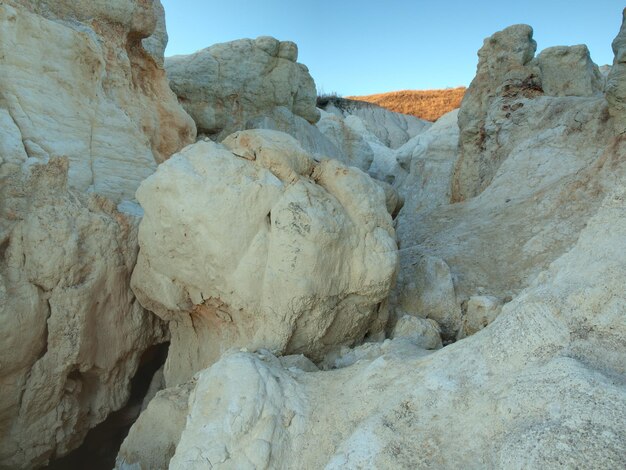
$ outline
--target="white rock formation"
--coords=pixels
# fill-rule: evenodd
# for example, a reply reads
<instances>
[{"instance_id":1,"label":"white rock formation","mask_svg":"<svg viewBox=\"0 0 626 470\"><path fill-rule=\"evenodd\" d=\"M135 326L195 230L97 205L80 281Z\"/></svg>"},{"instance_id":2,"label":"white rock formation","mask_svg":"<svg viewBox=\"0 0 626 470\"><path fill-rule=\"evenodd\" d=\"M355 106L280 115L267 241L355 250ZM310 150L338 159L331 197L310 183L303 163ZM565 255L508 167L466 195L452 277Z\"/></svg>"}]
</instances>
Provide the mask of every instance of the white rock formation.
<instances>
[{"instance_id":1,"label":"white rock formation","mask_svg":"<svg viewBox=\"0 0 626 470\"><path fill-rule=\"evenodd\" d=\"M570 248L606 193L605 180L611 175L605 164L610 149L604 149L602 143L611 141L612 132L604 98L544 97L520 99L521 106L510 117L500 122L496 137L506 158L501 164L491 184L478 196L464 203L447 205L441 203L418 205L409 197L398 216L397 231L401 251L399 276L394 298L402 299L402 309L414 314L420 314L410 304L419 305L419 299L432 295L424 291L418 292L405 288L415 282L415 270L425 255L441 259L449 266L458 306L474 295L491 295L503 299L515 295L551 262ZM433 292L441 292L442 287L435 283ZM435 187L445 188L445 182L438 182ZM453 331L458 332L462 324L457 323Z\"/></svg>"},{"instance_id":2,"label":"white rock formation","mask_svg":"<svg viewBox=\"0 0 626 470\"><path fill-rule=\"evenodd\" d=\"M433 256L425 255L418 260L412 258L412 266L404 270L396 288L398 292L397 307L404 312L417 316L434 320L441 326L443 336L448 339L454 338L459 330L461 322L461 309L457 302L454 285L450 269L444 260Z\"/></svg>"},{"instance_id":3,"label":"white rock formation","mask_svg":"<svg viewBox=\"0 0 626 470\"><path fill-rule=\"evenodd\" d=\"M0 466L4 468L32 468L46 463L48 459L61 456L78 446L89 430L125 404L130 392L130 381L137 369L142 353L151 345L165 340L165 329L158 319L142 309L129 288L130 274L136 258L138 220L117 212L113 203L97 195L86 196L67 189L68 159L52 159L48 165L32 165L29 177L8 162L0 166L0 328L3 339L0 343Z\"/></svg>"},{"instance_id":4,"label":"white rock formation","mask_svg":"<svg viewBox=\"0 0 626 470\"><path fill-rule=\"evenodd\" d=\"M316 106L316 87L305 65L296 62L298 53L296 44L267 37L260 37L255 40L245 39L214 45L190 55L166 57L165 65L171 86L183 106L195 121L199 132L220 140L237 130L243 130L248 120L264 115L277 106L282 106L311 123L315 123L320 118Z\"/></svg>"},{"instance_id":5,"label":"white rock formation","mask_svg":"<svg viewBox=\"0 0 626 470\"><path fill-rule=\"evenodd\" d=\"M270 130L254 130L235 133L226 139L223 146L210 142L201 142L189 147L160 166L156 173L142 183L136 195L146 212L140 226L140 254L132 279L133 289L144 306L170 322L172 342L165 370L167 386L186 381L196 372L216 361L226 349L234 347L267 348L277 352L302 353L316 359L335 345L348 345L382 329L387 318L376 306L388 295L397 261L394 231L386 209L384 191L363 173L331 159L317 163L288 135Z\"/></svg>"},{"instance_id":6,"label":"white rock formation","mask_svg":"<svg viewBox=\"0 0 626 470\"><path fill-rule=\"evenodd\" d=\"M561 257L515 300L506 305L498 320L480 333L429 355L415 347L400 355L392 348L375 359L363 357L346 368L329 372L285 371L272 356L240 353L226 357L199 375L199 385L190 401L190 416L169 468L176 469L205 468L208 461L213 468L231 468L247 464L272 468L525 468L583 467L588 468L620 468L626 451L626 388L622 379L626 371L626 326L622 320L625 297L622 280L626 277L626 253L621 245L626 236L626 194L623 187L610 191L571 250Z\"/></svg>"},{"instance_id":7,"label":"white rock formation","mask_svg":"<svg viewBox=\"0 0 626 470\"><path fill-rule=\"evenodd\" d=\"M82 191L91 191L108 196L114 200L132 199L140 181L153 172L156 164L195 139L195 125L177 103L163 72L136 41L153 33L156 21L155 11L143 2L124 0L112 2L65 1L53 2L23 2L4 2L0 7L0 104L4 121L10 118L19 130L19 137L29 158L45 163L49 158L66 156L70 159L69 180L72 187Z\"/></svg>"},{"instance_id":8,"label":"white rock formation","mask_svg":"<svg viewBox=\"0 0 626 470\"><path fill-rule=\"evenodd\" d=\"M403 338L408 340L417 346L424 349L438 349L442 347L441 332L438 323L432 320L422 318L411 315L403 315L398 320L394 327L391 337L394 339Z\"/></svg>"},{"instance_id":9,"label":"white rock formation","mask_svg":"<svg viewBox=\"0 0 626 470\"><path fill-rule=\"evenodd\" d=\"M0 343L0 468L35 468L78 447L89 430L127 403L131 382L145 349L168 338L163 322L141 308L128 285L137 256L137 218L116 211L116 202L133 198L140 181L154 171L157 163L195 139L195 126L169 89L164 72L139 44L155 31L157 5L144 1L116 0L111 2L10 0L0 3L0 331L4 339Z\"/></svg>"},{"instance_id":10,"label":"white rock formation","mask_svg":"<svg viewBox=\"0 0 626 470\"><path fill-rule=\"evenodd\" d=\"M116 470L134 470L167 469L186 424L189 411L189 395L196 385L196 381L192 380L184 384L161 391L149 402L148 406L133 425L120 450L116 462Z\"/></svg>"},{"instance_id":11,"label":"white rock formation","mask_svg":"<svg viewBox=\"0 0 626 470\"><path fill-rule=\"evenodd\" d=\"M230 352L196 376L197 385L188 402L188 419L177 443L174 436L162 446L177 449L169 464L171 469L260 467L267 468L621 468L626 454L626 335L624 281L626 277L626 141L622 134L618 100L607 101L593 88L578 88L590 64L580 48L553 50L534 61L530 27L516 26L487 40L481 54L483 84L478 77L466 113L473 108L479 114L460 117L460 139L485 136L485 148L472 147L477 141L465 141L477 154L458 153L454 144L459 133L454 112L396 150L395 160L407 174L395 183L401 195L409 196L397 219L401 266L398 282L391 297L383 303L394 315L387 327L393 339L370 341L352 348L342 343L324 351L319 370L306 362L284 361L268 353ZM259 134L237 136L226 142L232 153L252 160L286 180L299 185L308 166L305 153ZM449 205L459 173L494 156L499 160L478 179L468 181L466 201ZM572 64L578 85L563 83L557 70L557 63ZM170 200L177 196L170 178L159 180ZM172 222L166 216L164 225L182 230L199 224ZM444 339L465 338L441 349L440 329ZM178 269L176 280L182 285L188 272ZM161 292L170 288L167 277L157 286ZM549 94L540 88L542 77L548 84ZM371 136L354 131L369 143ZM465 157L466 168L454 164ZM188 165L188 174L202 173ZM174 262L163 253L164 265ZM476 135L465 132L477 125ZM265 147L279 150L263 154ZM134 463L145 468L141 457Z\"/></svg>"},{"instance_id":12,"label":"white rock formation","mask_svg":"<svg viewBox=\"0 0 626 470\"><path fill-rule=\"evenodd\" d=\"M251 119L245 125L245 129L268 129L283 132L288 134L295 138L305 151L311 154L316 160L320 160L324 158L333 158L348 164L352 163L349 155L344 154L343 141L338 142L339 146L320 131L319 127L310 123L300 116L295 115L284 106L274 108L266 113L262 116ZM360 167L357 163L354 166Z\"/></svg>"},{"instance_id":13,"label":"white rock formation","mask_svg":"<svg viewBox=\"0 0 626 470\"><path fill-rule=\"evenodd\" d=\"M146 52L150 54L159 67L163 68L164 64L164 53L169 39L166 27L165 11L160 0L153 0L155 14L156 16L156 25L154 30L150 36L142 40L142 46Z\"/></svg>"},{"instance_id":14,"label":"white rock formation","mask_svg":"<svg viewBox=\"0 0 626 470\"><path fill-rule=\"evenodd\" d=\"M340 117L346 118L349 116L354 116L360 119L367 130L374 135L384 145L392 149L396 149L405 143L410 139L423 132L430 127L431 123L413 116L393 112L374 104L352 100L336 99L331 101L325 106L324 110Z\"/></svg>"},{"instance_id":15,"label":"white rock formation","mask_svg":"<svg viewBox=\"0 0 626 470\"><path fill-rule=\"evenodd\" d=\"M374 152L363 136L348 125L343 118L334 114L321 110L321 117L319 121L316 125L323 135L339 149L342 155L341 161L347 165L355 167L367 172L370 168L374 159Z\"/></svg>"},{"instance_id":16,"label":"white rock formation","mask_svg":"<svg viewBox=\"0 0 626 470\"><path fill-rule=\"evenodd\" d=\"M502 308L502 301L496 297L479 295L477 296L472 296L467 303L466 310L463 320L463 324L458 335L459 339L472 335L484 328L494 321L501 312Z\"/></svg>"},{"instance_id":17,"label":"white rock formation","mask_svg":"<svg viewBox=\"0 0 626 470\"><path fill-rule=\"evenodd\" d=\"M417 218L419 213L427 212L441 205L447 205L451 198L451 180L458 155L459 130L457 121L459 109L450 112L440 118L426 131L413 138L396 150L396 161L406 174L404 178L398 180L397 187L406 207L404 213L404 217Z\"/></svg>"}]
</instances>

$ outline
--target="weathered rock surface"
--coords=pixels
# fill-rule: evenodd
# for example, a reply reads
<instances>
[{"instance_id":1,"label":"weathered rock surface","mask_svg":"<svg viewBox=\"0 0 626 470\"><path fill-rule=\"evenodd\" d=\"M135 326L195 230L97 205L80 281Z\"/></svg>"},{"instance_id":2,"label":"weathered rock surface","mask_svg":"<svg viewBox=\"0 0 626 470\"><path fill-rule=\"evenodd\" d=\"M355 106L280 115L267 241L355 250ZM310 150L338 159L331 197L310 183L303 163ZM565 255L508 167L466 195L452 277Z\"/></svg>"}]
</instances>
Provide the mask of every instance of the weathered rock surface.
<instances>
[{"instance_id":1,"label":"weathered rock surface","mask_svg":"<svg viewBox=\"0 0 626 470\"><path fill-rule=\"evenodd\" d=\"M597 65L591 59L587 46L583 45L575 46L560 46L544 49L537 57L536 61L541 73L541 82L544 93L550 96L588 96L601 95L604 90L604 80Z\"/></svg>"},{"instance_id":2,"label":"weathered rock surface","mask_svg":"<svg viewBox=\"0 0 626 470\"><path fill-rule=\"evenodd\" d=\"M463 320L463 324L458 336L460 339L474 334L487 326L494 321L501 312L502 308L502 301L496 297L479 295L471 297L467 302L466 311Z\"/></svg>"},{"instance_id":3,"label":"weathered rock surface","mask_svg":"<svg viewBox=\"0 0 626 470\"><path fill-rule=\"evenodd\" d=\"M120 0L111 2L14 0L0 3L0 329L3 339L0 344L0 468L35 468L80 446L87 432L126 404L130 394L130 384L146 349L167 339L163 323L139 305L128 285L137 254L137 218L116 211L116 203L133 198L140 181L154 171L156 164L195 139L195 127L170 90L164 72L140 45L154 33L160 3Z\"/></svg>"},{"instance_id":4,"label":"weathered rock surface","mask_svg":"<svg viewBox=\"0 0 626 470\"><path fill-rule=\"evenodd\" d=\"M235 131L244 129L247 121L271 112L277 106L285 107L295 115L313 124L320 118L316 106L316 86L305 65L296 62L298 53L297 47L293 42L282 41L269 37L260 37L255 40L245 39L214 45L190 55L169 57L164 61L171 87L188 113L193 117L199 132L220 140Z\"/></svg>"},{"instance_id":5,"label":"weathered rock surface","mask_svg":"<svg viewBox=\"0 0 626 470\"><path fill-rule=\"evenodd\" d=\"M527 25L513 25L487 38L478 53L479 60L476 74L464 96L458 116L460 131L459 149L460 153L452 185L452 201L462 201L477 195L489 185L505 154L496 147L490 145L492 127L488 127L492 121L499 120L500 116L488 116L490 111L504 115L510 108L509 100L521 97L532 97L541 92L539 69L531 63L536 49L536 43L532 38L532 28Z\"/></svg>"},{"instance_id":6,"label":"weathered rock surface","mask_svg":"<svg viewBox=\"0 0 626 470\"><path fill-rule=\"evenodd\" d=\"M262 116L251 119L246 123L245 129L268 129L283 132L288 134L295 138L305 151L311 154L316 160L320 160L324 158L333 158L350 165L360 167L358 164L352 164L354 159L350 158L350 154L344 154L344 145L343 141L332 140L322 133L316 125L310 123L303 118L294 114L287 108L282 106L273 108Z\"/></svg>"},{"instance_id":7,"label":"weathered rock surface","mask_svg":"<svg viewBox=\"0 0 626 470\"><path fill-rule=\"evenodd\" d=\"M146 212L140 226L140 254L132 279L133 289L144 306L170 322L172 342L165 370L167 386L187 381L195 372L215 362L225 350L232 347L265 348L280 352L301 353L317 359L332 346L353 344L367 334L383 330L386 317L376 306L388 295L397 261L394 231L386 208L384 191L363 173L331 159L317 163L289 135L267 130L235 132L222 145L203 141L189 147L160 166L156 173L143 182L136 195Z\"/></svg>"},{"instance_id":8,"label":"weathered rock surface","mask_svg":"<svg viewBox=\"0 0 626 470\"><path fill-rule=\"evenodd\" d=\"M161 391L149 402L148 406L133 425L120 450L116 462L116 470L167 469L185 426L189 412L189 395L196 385L196 381L192 380L186 383Z\"/></svg>"},{"instance_id":9,"label":"weathered rock surface","mask_svg":"<svg viewBox=\"0 0 626 470\"><path fill-rule=\"evenodd\" d=\"M502 163L492 182L480 195L465 202L447 205L439 203L417 205L409 198L398 216L397 231L401 252L398 282L392 297L402 299L393 303L409 313L419 314L418 310L408 305L420 305L419 299L430 296L429 292L410 290L410 286L415 283L415 270L425 255L443 260L449 267L458 306L474 295L490 295L503 299L514 296L555 259L570 248L606 193L606 182L613 172L624 167L624 161L609 147L604 149L602 143L611 141L613 133L603 98L557 97L542 96L534 99L520 99L521 106L508 118L499 124L497 137L506 158ZM441 292L443 284L434 281L432 293ZM461 323L454 323L453 331L460 331ZM445 188L445 183L439 182L436 187Z\"/></svg>"},{"instance_id":10,"label":"weathered rock surface","mask_svg":"<svg viewBox=\"0 0 626 470\"><path fill-rule=\"evenodd\" d=\"M349 116L354 116L360 119L367 130L373 134L384 145L392 149L396 149L405 143L410 139L423 132L430 127L431 123L413 116L393 112L374 104L363 102L344 99L333 99L324 108L324 110L340 117L346 118Z\"/></svg>"},{"instance_id":11,"label":"weathered rock surface","mask_svg":"<svg viewBox=\"0 0 626 470\"><path fill-rule=\"evenodd\" d=\"M339 149L342 155L341 161L347 165L356 167L368 173L374 159L374 152L363 136L348 125L343 118L331 113L321 110L321 118L316 125L323 135Z\"/></svg>"},{"instance_id":12,"label":"weathered rock surface","mask_svg":"<svg viewBox=\"0 0 626 470\"><path fill-rule=\"evenodd\" d=\"M165 329L158 319L142 309L130 290L129 283L136 256L138 220L117 212L113 203L98 195L87 196L67 189L68 159L53 159L46 165L33 165L26 174L10 163L0 165L0 326L3 338L0 347L0 468L32 468L46 463L48 459L63 455L78 446L89 430L125 404L130 392L130 381L137 369L142 353L151 345L165 340Z\"/></svg>"},{"instance_id":13,"label":"weathered rock surface","mask_svg":"<svg viewBox=\"0 0 626 470\"><path fill-rule=\"evenodd\" d=\"M146 52L147 51L161 69L164 65L164 53L169 39L166 27L165 11L160 0L153 0L156 22L155 28L150 36L142 40L142 46Z\"/></svg>"},{"instance_id":14,"label":"weathered rock surface","mask_svg":"<svg viewBox=\"0 0 626 470\"><path fill-rule=\"evenodd\" d=\"M451 198L451 181L458 153L459 130L457 121L459 110L454 110L438 119L428 130L410 140L396 151L396 159L401 168L407 173L404 179L398 179L397 189L404 201L404 217L418 218L418 214L427 212L441 205L447 205Z\"/></svg>"},{"instance_id":15,"label":"weathered rock surface","mask_svg":"<svg viewBox=\"0 0 626 470\"><path fill-rule=\"evenodd\" d=\"M133 198L140 181L153 172L157 163L195 139L194 123L178 104L168 85L164 72L142 48L140 42L154 31L157 17L151 3L123 0L112 2L65 1L55 2L23 1L4 2L0 7L0 106L3 110L3 121L12 120L12 127L17 127L24 151L34 161L46 162L49 158L66 156L70 159L69 180L71 186L81 191L93 191L107 196L116 201Z\"/></svg>"},{"instance_id":16,"label":"weathered rock surface","mask_svg":"<svg viewBox=\"0 0 626 470\"><path fill-rule=\"evenodd\" d=\"M626 132L626 9L623 10L623 19L620 31L612 43L612 47L614 54L614 61L607 78L606 91L606 97L609 104L609 110L612 116L615 120L615 124L618 132L622 134Z\"/></svg>"},{"instance_id":17,"label":"weathered rock surface","mask_svg":"<svg viewBox=\"0 0 626 470\"><path fill-rule=\"evenodd\" d=\"M626 237L626 192L617 185L606 196L571 250L554 262L532 285L506 306L496 321L478 334L429 355L418 348L380 347L383 354L374 359L361 355L361 359L340 370L307 373L283 369L271 355L240 353L228 356L199 375L198 386L190 401L190 416L169 468L205 468L208 461L215 469L251 465L281 468L490 468L553 467L619 468L626 453L626 389L623 378L626 371L626 325L623 321L626 262L623 241Z\"/></svg>"}]
</instances>

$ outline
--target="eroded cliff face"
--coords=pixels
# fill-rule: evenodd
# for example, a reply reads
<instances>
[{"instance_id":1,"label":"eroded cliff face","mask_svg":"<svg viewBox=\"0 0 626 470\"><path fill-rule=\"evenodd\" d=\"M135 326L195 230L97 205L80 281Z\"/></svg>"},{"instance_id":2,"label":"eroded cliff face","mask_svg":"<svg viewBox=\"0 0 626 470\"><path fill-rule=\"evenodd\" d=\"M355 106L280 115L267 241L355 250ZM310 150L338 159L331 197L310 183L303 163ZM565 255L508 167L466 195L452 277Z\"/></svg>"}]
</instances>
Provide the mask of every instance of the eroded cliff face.
<instances>
[{"instance_id":1,"label":"eroded cliff face","mask_svg":"<svg viewBox=\"0 0 626 470\"><path fill-rule=\"evenodd\" d=\"M195 126L169 89L163 69L140 45L155 29L157 13L153 2L48 2L10 1L0 4L0 329L3 339L0 345L0 465L4 468L34 468L79 446L88 431L127 403L133 378L144 350L168 338L161 320L141 308L130 288L130 275L136 262L138 217L118 212L117 203L133 198L140 181L154 171L156 164L195 139Z\"/></svg>"}]
</instances>

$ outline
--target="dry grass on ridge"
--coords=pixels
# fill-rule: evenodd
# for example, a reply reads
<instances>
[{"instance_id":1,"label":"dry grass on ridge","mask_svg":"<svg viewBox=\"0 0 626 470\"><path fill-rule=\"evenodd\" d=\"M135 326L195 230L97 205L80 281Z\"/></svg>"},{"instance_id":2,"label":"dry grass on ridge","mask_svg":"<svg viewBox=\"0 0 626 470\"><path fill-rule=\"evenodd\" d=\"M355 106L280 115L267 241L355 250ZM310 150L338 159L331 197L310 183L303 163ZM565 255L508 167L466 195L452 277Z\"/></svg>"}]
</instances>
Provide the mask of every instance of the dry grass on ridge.
<instances>
[{"instance_id":1,"label":"dry grass on ridge","mask_svg":"<svg viewBox=\"0 0 626 470\"><path fill-rule=\"evenodd\" d=\"M444 114L459 107L466 89L465 87L454 88L435 90L406 90L363 96L353 96L347 97L347 99L363 101L376 104L392 111L412 115L430 121L435 121Z\"/></svg>"}]
</instances>

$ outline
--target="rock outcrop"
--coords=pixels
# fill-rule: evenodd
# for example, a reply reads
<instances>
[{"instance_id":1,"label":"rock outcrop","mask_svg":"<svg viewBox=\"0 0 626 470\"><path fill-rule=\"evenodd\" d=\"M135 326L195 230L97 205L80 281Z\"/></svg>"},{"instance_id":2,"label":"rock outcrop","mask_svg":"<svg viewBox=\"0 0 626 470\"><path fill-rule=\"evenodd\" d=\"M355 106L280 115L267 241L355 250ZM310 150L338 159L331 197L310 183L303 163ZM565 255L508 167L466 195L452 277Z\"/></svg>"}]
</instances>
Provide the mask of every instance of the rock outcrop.
<instances>
[{"instance_id":1,"label":"rock outcrop","mask_svg":"<svg viewBox=\"0 0 626 470\"><path fill-rule=\"evenodd\" d=\"M262 116L248 120L245 126L247 130L254 129L266 129L278 131L286 133L295 138L305 151L311 154L317 161L326 158L333 158L339 160L348 165L355 166L366 171L367 167L363 168L359 165L360 159L350 159L351 155L346 153L344 148L339 145L322 132L320 126L324 120L323 118L315 125L311 124L303 118L293 114L287 107L276 107ZM321 114L326 114L322 110Z\"/></svg>"},{"instance_id":2,"label":"rock outcrop","mask_svg":"<svg viewBox=\"0 0 626 470\"><path fill-rule=\"evenodd\" d=\"M286 369L270 354L234 353L198 375L198 384L189 401L189 417L169 467L173 469L205 468L207 461L215 468L251 466L274 468L486 468L555 467L620 468L626 451L626 392L622 379L626 371L626 328L623 321L625 258L622 242L626 236L626 194L621 186L610 190L571 250L558 259L520 296L505 306L497 320L482 332L431 354L394 339L376 358L363 357L349 366L330 372L305 372L296 368Z\"/></svg>"},{"instance_id":3,"label":"rock outcrop","mask_svg":"<svg viewBox=\"0 0 626 470\"><path fill-rule=\"evenodd\" d=\"M542 92L538 68L531 63L536 49L536 42L532 39L533 29L527 25L513 25L487 38L478 53L479 60L476 75L465 93L458 116L460 131L460 153L453 181L452 192L453 201L462 201L477 195L489 185L505 154L491 144L492 122L509 112L511 107L508 100L520 97L532 97Z\"/></svg>"},{"instance_id":4,"label":"rock outcrop","mask_svg":"<svg viewBox=\"0 0 626 470\"><path fill-rule=\"evenodd\" d=\"M626 132L626 9L623 10L623 19L620 31L612 43L612 47L614 54L614 62L608 74L606 88L606 97L609 104L609 110L616 123L617 131L622 134Z\"/></svg>"},{"instance_id":5,"label":"rock outcrop","mask_svg":"<svg viewBox=\"0 0 626 470\"><path fill-rule=\"evenodd\" d=\"M233 347L264 348L283 353L302 353L317 359L332 347L351 344L384 328L386 312L377 306L388 295L397 260L394 231L386 208L384 191L363 173L331 159L316 163L289 135L269 130L253 130L235 133L226 139L223 146L212 142L201 142L189 147L161 165L155 174L142 183L136 195L146 212L140 226L140 254L132 279L133 289L144 306L169 322L173 340L164 372L168 386L186 381L196 372L217 361L224 351Z\"/></svg>"},{"instance_id":6,"label":"rock outcrop","mask_svg":"<svg viewBox=\"0 0 626 470\"><path fill-rule=\"evenodd\" d=\"M141 307L130 289L130 275L136 262L138 217L118 212L119 202L132 199L140 181L155 170L156 164L195 139L195 124L179 105L167 82L165 73L158 65L158 50L152 58L140 45L154 33L159 2L120 0L111 2L14 0L0 3L0 329L4 339L0 345L0 468L36 468L79 447L88 431L125 405L130 395L131 383L145 350L168 339L164 323Z\"/></svg>"},{"instance_id":7,"label":"rock outcrop","mask_svg":"<svg viewBox=\"0 0 626 470\"><path fill-rule=\"evenodd\" d=\"M267 37L260 37L255 40L245 39L214 45L190 55L166 57L165 65L171 86L180 102L196 123L199 132L220 141L233 132L245 129L247 121L271 112L277 106L285 107L295 115L303 118L310 123L315 123L320 117L315 105L316 97L315 84L305 65L296 62L298 53L296 44Z\"/></svg>"},{"instance_id":8,"label":"rock outcrop","mask_svg":"<svg viewBox=\"0 0 626 470\"><path fill-rule=\"evenodd\" d=\"M159 162L195 139L195 127L188 115L181 109L169 87L164 72L142 48L140 41L152 33L156 23L155 11L144 2L121 0L113 2L62 1L56 2L4 2L0 7L0 108L4 109L19 130L25 152L32 161L46 162L51 157L69 157L69 181L72 188L105 195L116 201L133 198L140 181L152 173Z\"/></svg>"},{"instance_id":9,"label":"rock outcrop","mask_svg":"<svg viewBox=\"0 0 626 470\"><path fill-rule=\"evenodd\" d=\"M365 128L371 133L384 145L392 149L396 149L413 137L424 131L430 127L431 123L413 116L393 112L374 104L346 99L337 98L329 101L324 110L343 118L351 116L358 117L362 122Z\"/></svg>"},{"instance_id":10,"label":"rock outcrop","mask_svg":"<svg viewBox=\"0 0 626 470\"><path fill-rule=\"evenodd\" d=\"M544 93L550 96L586 96L603 95L605 84L605 80L602 76L598 67L591 59L587 46L583 45L575 46L558 46L545 49L537 56L536 61L541 73L541 82Z\"/></svg>"},{"instance_id":11,"label":"rock outcrop","mask_svg":"<svg viewBox=\"0 0 626 470\"><path fill-rule=\"evenodd\" d=\"M62 456L79 445L89 430L125 404L130 392L130 382L136 371L142 354L148 347L166 339L165 329L159 319L141 308L129 287L130 275L136 260L138 219L117 212L113 203L95 194L88 196L67 189L68 159L52 159L47 165L32 165L29 176L7 163L0 165L0 326L4 338L0 345L0 463L1 468L32 468L44 464L51 458Z\"/></svg>"}]
</instances>

